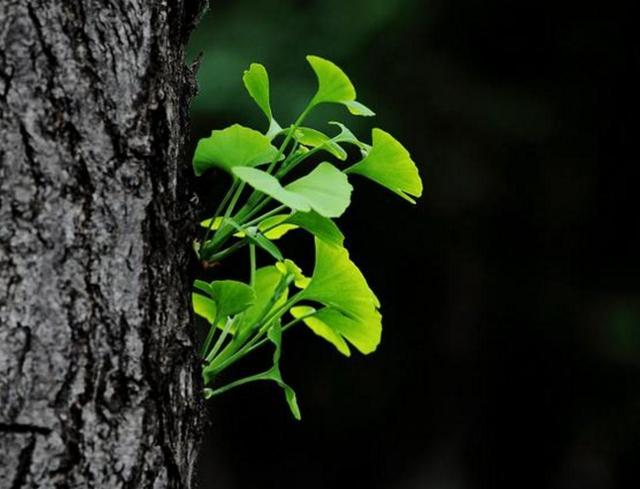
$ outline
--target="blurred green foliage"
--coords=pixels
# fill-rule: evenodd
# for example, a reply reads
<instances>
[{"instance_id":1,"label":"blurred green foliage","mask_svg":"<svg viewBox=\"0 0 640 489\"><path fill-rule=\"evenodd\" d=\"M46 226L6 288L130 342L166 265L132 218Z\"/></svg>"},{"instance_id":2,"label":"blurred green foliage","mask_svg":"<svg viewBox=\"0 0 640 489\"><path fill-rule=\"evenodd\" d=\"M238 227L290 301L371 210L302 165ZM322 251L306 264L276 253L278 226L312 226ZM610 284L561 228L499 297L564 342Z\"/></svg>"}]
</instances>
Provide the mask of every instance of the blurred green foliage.
<instances>
[{"instance_id":1,"label":"blurred green foliage","mask_svg":"<svg viewBox=\"0 0 640 489\"><path fill-rule=\"evenodd\" d=\"M308 94L313 92L315 81L313 74L304 64L304 55L315 54L334 60L338 65L344 64L347 74L351 72L349 63L342 62L354 56L367 56L366 45L411 6L416 0L402 0L391 2L384 0L355 0L347 2L340 0L313 1L305 2L286 0L279 2L254 2L243 0L234 2L224 1L213 2L210 10L206 13L190 41L188 57L192 62L201 52L203 56L198 74L199 93L192 103L192 113L196 119L209 118L215 114L234 119L250 117L248 123L262 124L261 116L238 82L244 69L253 61L268 65L273 78L278 80L273 97L274 110L280 121L291 120L308 101ZM367 85L366 81L354 78L356 85ZM327 110L321 118L330 117L331 112Z\"/></svg>"}]
</instances>

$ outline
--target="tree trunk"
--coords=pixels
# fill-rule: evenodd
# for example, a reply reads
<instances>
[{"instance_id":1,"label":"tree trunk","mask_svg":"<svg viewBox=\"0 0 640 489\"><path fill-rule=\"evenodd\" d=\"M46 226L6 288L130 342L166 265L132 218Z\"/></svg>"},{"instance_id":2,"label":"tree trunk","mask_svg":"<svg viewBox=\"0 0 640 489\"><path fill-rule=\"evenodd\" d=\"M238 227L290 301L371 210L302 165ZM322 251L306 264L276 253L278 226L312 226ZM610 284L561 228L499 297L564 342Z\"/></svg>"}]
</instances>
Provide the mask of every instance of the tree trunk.
<instances>
[{"instance_id":1,"label":"tree trunk","mask_svg":"<svg viewBox=\"0 0 640 489\"><path fill-rule=\"evenodd\" d=\"M189 319L187 267L189 261L188 172L182 153L187 127L188 100L192 92L191 71L184 66L184 44L201 5L199 0L0 0L0 488L49 487L151 488L190 487L200 431L200 384Z\"/></svg>"}]
</instances>

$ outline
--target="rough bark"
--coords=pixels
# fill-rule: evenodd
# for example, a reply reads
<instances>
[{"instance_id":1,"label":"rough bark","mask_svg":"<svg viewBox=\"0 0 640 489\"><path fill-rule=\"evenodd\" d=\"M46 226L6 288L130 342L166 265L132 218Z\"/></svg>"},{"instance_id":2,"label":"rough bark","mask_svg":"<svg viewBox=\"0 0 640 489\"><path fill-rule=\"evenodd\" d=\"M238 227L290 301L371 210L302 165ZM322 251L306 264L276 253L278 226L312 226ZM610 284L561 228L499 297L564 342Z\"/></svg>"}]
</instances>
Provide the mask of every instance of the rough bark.
<instances>
[{"instance_id":1,"label":"rough bark","mask_svg":"<svg viewBox=\"0 0 640 489\"><path fill-rule=\"evenodd\" d=\"M190 487L198 441L200 404L197 366L191 340L186 274L190 235L184 165L181 153L187 127L187 105L192 90L191 73L183 64L184 45L200 4L199 0L1 0L0 5L0 488L49 487L153 488Z\"/></svg>"}]
</instances>

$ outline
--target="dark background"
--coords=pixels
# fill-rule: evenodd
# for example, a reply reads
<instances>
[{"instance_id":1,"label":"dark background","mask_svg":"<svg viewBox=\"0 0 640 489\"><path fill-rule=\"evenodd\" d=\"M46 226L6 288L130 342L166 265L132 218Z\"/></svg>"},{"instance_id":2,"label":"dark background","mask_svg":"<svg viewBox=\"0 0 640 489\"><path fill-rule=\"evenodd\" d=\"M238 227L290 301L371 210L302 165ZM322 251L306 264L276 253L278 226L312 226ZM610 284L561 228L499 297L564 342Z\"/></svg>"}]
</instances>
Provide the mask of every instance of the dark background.
<instances>
[{"instance_id":1,"label":"dark background","mask_svg":"<svg viewBox=\"0 0 640 489\"><path fill-rule=\"evenodd\" d=\"M336 113L365 141L373 123L387 129L409 148L422 173L426 192L416 208L360 178L349 213L339 221L351 253L383 303L384 331L382 344L374 355L343 358L332 347L301 327L284 338L283 376L297 390L304 421L294 421L276 385L255 385L233 391L209 404L211 422L201 459L201 487L214 489L324 489L635 488L640 482L640 293L638 252L637 181L631 170L637 165L635 119L638 113L637 86L632 78L638 65L638 45L630 34L638 27L629 9L613 1L595 4L556 2L410 0L224 1L216 1L192 38L192 53L205 52L199 74L201 95L193 102L194 142L212 129L238 122L265 130L263 116L242 89L241 72L253 61L263 62L270 72L276 118L285 125L304 105L316 82L303 57L311 52L331 59L346 70L358 90L358 98L378 112L374 121L351 118L338 108ZM311 241L293 241L284 248L294 254L311 253ZM210 200L222 183L202 182L202 196ZM253 360L245 368L260 369L269 364L268 357Z\"/></svg>"}]
</instances>

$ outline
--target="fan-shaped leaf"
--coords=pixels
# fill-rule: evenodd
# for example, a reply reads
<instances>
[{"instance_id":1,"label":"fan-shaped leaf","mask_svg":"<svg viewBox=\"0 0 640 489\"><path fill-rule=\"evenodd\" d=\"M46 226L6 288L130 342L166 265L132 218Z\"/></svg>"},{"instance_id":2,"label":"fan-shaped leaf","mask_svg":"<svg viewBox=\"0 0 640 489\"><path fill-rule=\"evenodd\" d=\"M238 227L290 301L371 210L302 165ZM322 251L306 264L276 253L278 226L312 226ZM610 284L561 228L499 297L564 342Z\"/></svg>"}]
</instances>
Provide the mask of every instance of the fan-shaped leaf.
<instances>
[{"instance_id":1,"label":"fan-shaped leaf","mask_svg":"<svg viewBox=\"0 0 640 489\"><path fill-rule=\"evenodd\" d=\"M391 190L412 203L416 202L409 196L420 197L423 189L418 170L409 153L394 137L380 129L373 129L372 135L373 145L364 159L347 169L347 173L356 173L364 176Z\"/></svg>"},{"instance_id":2,"label":"fan-shaped leaf","mask_svg":"<svg viewBox=\"0 0 640 489\"><path fill-rule=\"evenodd\" d=\"M216 320L217 310L216 303L211 299L200 294L196 293L192 293L192 306L195 313L200 316L204 318L212 325Z\"/></svg>"},{"instance_id":3,"label":"fan-shaped leaf","mask_svg":"<svg viewBox=\"0 0 640 489\"><path fill-rule=\"evenodd\" d=\"M214 281L209 284L210 288L210 296L216 303L218 317L228 317L239 313L247 309L254 304L256 298L253 288L242 282L231 280L222 280L220 281Z\"/></svg>"},{"instance_id":4,"label":"fan-shaped leaf","mask_svg":"<svg viewBox=\"0 0 640 489\"><path fill-rule=\"evenodd\" d=\"M343 162L347 158L347 154L345 150L328 136L321 132L311 128L301 127L294 132L294 137L299 143L312 148L320 148L325 150Z\"/></svg>"},{"instance_id":5,"label":"fan-shaped leaf","mask_svg":"<svg viewBox=\"0 0 640 489\"><path fill-rule=\"evenodd\" d=\"M281 355L281 348L282 332L280 323L276 322L269 330L267 334L268 338L275 346L275 351L273 357L273 367L263 375L265 380L271 380L277 383L284 391L286 400L292 413L297 420L301 420L301 413L297 402L297 398L294 390L287 384L283 381L280 369L279 363Z\"/></svg>"},{"instance_id":6,"label":"fan-shaped leaf","mask_svg":"<svg viewBox=\"0 0 640 489\"><path fill-rule=\"evenodd\" d=\"M306 211L310 211L310 206L305 197L284 188L277 179L268 173L254 168L240 167L235 167L233 172L239 179L247 183L257 190L266 194L278 201L295 210Z\"/></svg>"},{"instance_id":7,"label":"fan-shaped leaf","mask_svg":"<svg viewBox=\"0 0 640 489\"><path fill-rule=\"evenodd\" d=\"M299 306L291 308L290 313L296 318L303 318L303 322L316 334L335 346L338 351L348 357L351 355L350 350L344 339L334 327L330 326L317 317L318 313L315 308L308 306Z\"/></svg>"},{"instance_id":8,"label":"fan-shaped leaf","mask_svg":"<svg viewBox=\"0 0 640 489\"><path fill-rule=\"evenodd\" d=\"M375 295L371 290L361 272L350 259L346 249L327 245L316 238L316 262L310 284L300 294L300 299L318 302L330 308L319 317L321 321L344 337L363 353L369 353L374 351L380 340L381 332L381 316L378 311L379 303Z\"/></svg>"},{"instance_id":9,"label":"fan-shaped leaf","mask_svg":"<svg viewBox=\"0 0 640 489\"><path fill-rule=\"evenodd\" d=\"M343 214L350 202L350 197L352 189L345 174L329 163L324 162L320 164L309 174L287 185L286 189L304 197L312 209L313 209L319 214L326 217L338 217Z\"/></svg>"},{"instance_id":10,"label":"fan-shaped leaf","mask_svg":"<svg viewBox=\"0 0 640 489\"><path fill-rule=\"evenodd\" d=\"M336 224L332 220L313 211L309 212L296 212L286 220L286 222L301 227L326 243L335 246L342 246L344 241L344 236Z\"/></svg>"},{"instance_id":11,"label":"fan-shaped leaf","mask_svg":"<svg viewBox=\"0 0 640 489\"><path fill-rule=\"evenodd\" d=\"M331 219L324 217L313 211L309 212L296 212L291 215L282 214L269 217L262 221L258 226L265 236L272 240L279 239L290 231L298 228L302 228L322 240L329 244L341 247L344 241L344 236L336 225Z\"/></svg>"},{"instance_id":12,"label":"fan-shaped leaf","mask_svg":"<svg viewBox=\"0 0 640 489\"><path fill-rule=\"evenodd\" d=\"M263 65L258 63L252 63L248 69L244 71L243 80L245 86L249 94L265 114L270 124L273 118L270 103L270 94L269 79L267 71Z\"/></svg>"},{"instance_id":13,"label":"fan-shaped leaf","mask_svg":"<svg viewBox=\"0 0 640 489\"><path fill-rule=\"evenodd\" d=\"M310 104L312 106L322 103L337 103L345 105L352 114L366 116L375 115L372 111L359 103L354 103L356 99L356 92L353 85L344 71L332 62L317 56L310 55L306 58L316 75L318 82L318 89Z\"/></svg>"},{"instance_id":14,"label":"fan-shaped leaf","mask_svg":"<svg viewBox=\"0 0 640 489\"><path fill-rule=\"evenodd\" d=\"M269 139L257 131L240 125L236 124L221 130L214 130L208 138L204 138L199 140L193 159L193 166L195 174L199 176L209 169L216 167L230 173L233 167L251 167L271 161L277 156L278 150L271 144Z\"/></svg>"},{"instance_id":15,"label":"fan-shaped leaf","mask_svg":"<svg viewBox=\"0 0 640 489\"><path fill-rule=\"evenodd\" d=\"M262 317L269 313L275 307L279 307L286 302L289 291L285 290L282 296L274 303L270 305L274 295L283 277L280 271L274 266L269 266L258 269L255 274L254 282L255 300L252 306L246 310L241 320L240 330L246 330L256 325Z\"/></svg>"},{"instance_id":16,"label":"fan-shaped leaf","mask_svg":"<svg viewBox=\"0 0 640 489\"><path fill-rule=\"evenodd\" d=\"M306 288L311 280L303 274L301 268L296 265L293 261L289 259L283 260L285 261L277 262L275 266L283 275L291 274L294 278L294 282L295 286L301 289Z\"/></svg>"}]
</instances>

